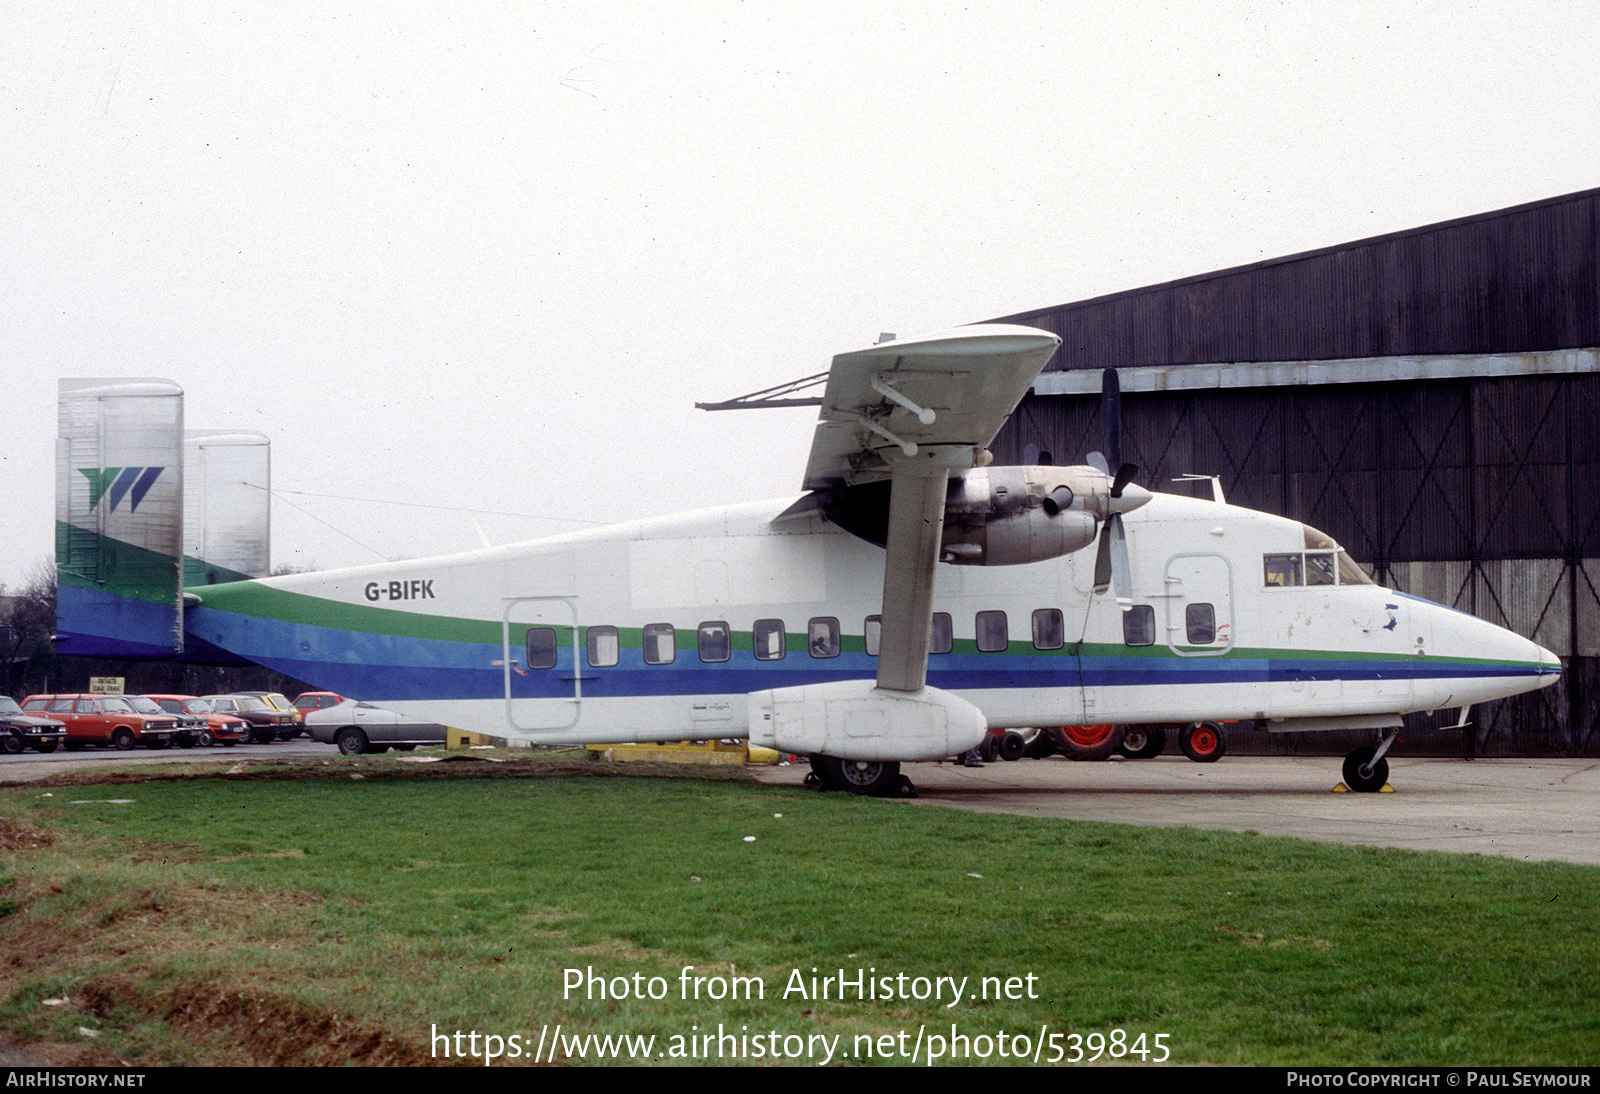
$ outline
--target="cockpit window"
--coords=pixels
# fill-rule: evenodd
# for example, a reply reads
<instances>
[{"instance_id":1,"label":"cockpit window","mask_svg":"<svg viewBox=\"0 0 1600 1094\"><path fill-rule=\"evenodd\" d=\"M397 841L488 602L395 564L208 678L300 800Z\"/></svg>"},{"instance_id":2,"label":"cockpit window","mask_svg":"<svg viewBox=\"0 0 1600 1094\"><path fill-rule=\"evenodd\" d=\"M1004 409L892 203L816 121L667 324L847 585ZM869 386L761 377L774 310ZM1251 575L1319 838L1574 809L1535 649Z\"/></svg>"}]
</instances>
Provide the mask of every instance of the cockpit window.
<instances>
[{"instance_id":1,"label":"cockpit window","mask_svg":"<svg viewBox=\"0 0 1600 1094\"><path fill-rule=\"evenodd\" d=\"M1335 558L1334 551L1307 551L1305 558L1305 576L1307 586L1320 586L1337 584Z\"/></svg>"},{"instance_id":2,"label":"cockpit window","mask_svg":"<svg viewBox=\"0 0 1600 1094\"><path fill-rule=\"evenodd\" d=\"M1298 554L1269 554L1264 557L1265 585L1269 587L1290 587L1302 585L1302 557Z\"/></svg>"},{"instance_id":3,"label":"cockpit window","mask_svg":"<svg viewBox=\"0 0 1600 1094\"><path fill-rule=\"evenodd\" d=\"M1343 549L1330 537L1314 528L1303 525L1305 551L1270 554L1264 555L1264 586L1271 588L1285 588L1306 586L1373 585L1372 581Z\"/></svg>"}]
</instances>

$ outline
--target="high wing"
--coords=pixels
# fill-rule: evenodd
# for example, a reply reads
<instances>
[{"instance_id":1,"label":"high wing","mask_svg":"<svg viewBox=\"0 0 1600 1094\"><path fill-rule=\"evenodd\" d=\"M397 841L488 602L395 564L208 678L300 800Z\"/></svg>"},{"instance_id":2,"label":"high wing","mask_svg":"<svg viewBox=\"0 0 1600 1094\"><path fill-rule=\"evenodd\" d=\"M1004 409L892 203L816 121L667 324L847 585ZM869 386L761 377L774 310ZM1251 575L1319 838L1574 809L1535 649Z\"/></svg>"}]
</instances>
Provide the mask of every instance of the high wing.
<instances>
[{"instance_id":1,"label":"high wing","mask_svg":"<svg viewBox=\"0 0 1600 1094\"><path fill-rule=\"evenodd\" d=\"M1043 330L1011 325L990 324L969 326L914 339L892 341L834 357L804 481L805 490L823 490L891 477L891 465L910 455L905 446L980 450L992 440L1061 341ZM973 467L952 453L950 467Z\"/></svg>"},{"instance_id":2,"label":"high wing","mask_svg":"<svg viewBox=\"0 0 1600 1094\"><path fill-rule=\"evenodd\" d=\"M949 474L988 464L987 447L1061 342L1055 335L1033 328L1005 325L974 325L911 340L889 342L834 357L805 478L807 490L828 491L888 478L891 483L877 688L897 692L919 693L925 686L932 607L933 575L942 536Z\"/></svg>"}]
</instances>

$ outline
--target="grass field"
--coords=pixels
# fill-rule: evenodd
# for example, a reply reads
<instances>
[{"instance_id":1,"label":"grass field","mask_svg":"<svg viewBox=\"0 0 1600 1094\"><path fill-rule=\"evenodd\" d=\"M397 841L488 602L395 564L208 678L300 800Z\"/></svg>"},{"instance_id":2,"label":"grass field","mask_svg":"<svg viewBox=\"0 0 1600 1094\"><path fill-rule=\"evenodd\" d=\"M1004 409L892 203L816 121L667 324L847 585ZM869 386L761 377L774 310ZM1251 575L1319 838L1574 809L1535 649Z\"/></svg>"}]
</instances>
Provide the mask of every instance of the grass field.
<instances>
[{"instance_id":1,"label":"grass field","mask_svg":"<svg viewBox=\"0 0 1600 1094\"><path fill-rule=\"evenodd\" d=\"M112 1058L144 1063L424 1063L438 1055L495 1049L598 1063L606 1046L574 1036L655 1036L653 1044L619 1046L663 1062L906 1062L1039 1060L1193 1064L1594 1064L1600 1061L1600 869L1578 866L1323 845L1237 834L974 815L752 784L737 776L650 777L600 765L540 763L406 765L374 757L264 773L85 785L27 785L0 790L0 938L5 954L0 1027L64 1061ZM838 999L840 971L878 997ZM737 983L755 998L711 998Z\"/></svg>"}]
</instances>

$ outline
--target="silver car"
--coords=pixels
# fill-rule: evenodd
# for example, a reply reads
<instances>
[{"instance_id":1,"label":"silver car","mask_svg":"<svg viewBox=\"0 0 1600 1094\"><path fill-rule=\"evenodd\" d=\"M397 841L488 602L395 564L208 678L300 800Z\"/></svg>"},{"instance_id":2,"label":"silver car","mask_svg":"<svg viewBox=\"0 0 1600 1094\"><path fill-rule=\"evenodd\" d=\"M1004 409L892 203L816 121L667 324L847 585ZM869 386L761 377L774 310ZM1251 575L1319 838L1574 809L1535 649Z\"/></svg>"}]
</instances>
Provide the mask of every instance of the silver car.
<instances>
[{"instance_id":1,"label":"silver car","mask_svg":"<svg viewBox=\"0 0 1600 1094\"><path fill-rule=\"evenodd\" d=\"M428 722L366 703L347 698L332 706L306 712L305 726L316 741L336 744L342 754L386 752L391 747L407 752L419 745L442 745L446 743L447 728L441 724Z\"/></svg>"}]
</instances>

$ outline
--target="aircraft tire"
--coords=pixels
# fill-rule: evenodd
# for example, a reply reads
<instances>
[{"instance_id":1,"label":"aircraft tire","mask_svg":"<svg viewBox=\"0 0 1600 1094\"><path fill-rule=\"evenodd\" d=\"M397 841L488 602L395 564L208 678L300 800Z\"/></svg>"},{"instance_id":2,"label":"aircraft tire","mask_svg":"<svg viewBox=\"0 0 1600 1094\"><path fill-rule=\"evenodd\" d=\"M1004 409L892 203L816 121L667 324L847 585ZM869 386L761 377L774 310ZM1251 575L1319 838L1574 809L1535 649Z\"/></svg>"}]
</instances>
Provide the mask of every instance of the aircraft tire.
<instances>
[{"instance_id":1,"label":"aircraft tire","mask_svg":"<svg viewBox=\"0 0 1600 1094\"><path fill-rule=\"evenodd\" d=\"M1153 758L1161 754L1167 745L1165 727L1158 725L1127 726L1123 741L1118 750L1126 758L1139 760Z\"/></svg>"},{"instance_id":2,"label":"aircraft tire","mask_svg":"<svg viewBox=\"0 0 1600 1094\"><path fill-rule=\"evenodd\" d=\"M363 731L354 727L347 727L339 731L336 739L336 743L341 755L355 755L365 752L368 747L368 740Z\"/></svg>"},{"instance_id":3,"label":"aircraft tire","mask_svg":"<svg viewBox=\"0 0 1600 1094\"><path fill-rule=\"evenodd\" d=\"M901 780L899 762L846 761L826 756L812 756L811 761L812 769L827 789L846 790L857 795L885 797L899 795Z\"/></svg>"},{"instance_id":4,"label":"aircraft tire","mask_svg":"<svg viewBox=\"0 0 1600 1094\"><path fill-rule=\"evenodd\" d=\"M1024 756L1026 749L1026 742L1021 735L1013 731L1007 731L1001 736L998 747L998 753L1001 759L1008 761L1020 760Z\"/></svg>"},{"instance_id":5,"label":"aircraft tire","mask_svg":"<svg viewBox=\"0 0 1600 1094\"><path fill-rule=\"evenodd\" d=\"M1186 725L1181 732L1179 740L1180 748L1190 760L1200 763L1210 763L1219 760L1227 751L1226 735L1217 722L1202 722Z\"/></svg>"},{"instance_id":6,"label":"aircraft tire","mask_svg":"<svg viewBox=\"0 0 1600 1094\"><path fill-rule=\"evenodd\" d=\"M1051 741L1067 758L1078 761L1103 761L1116 752L1123 742L1126 727L1112 724L1064 726L1047 730Z\"/></svg>"},{"instance_id":7,"label":"aircraft tire","mask_svg":"<svg viewBox=\"0 0 1600 1094\"><path fill-rule=\"evenodd\" d=\"M1361 747L1351 751L1343 761L1342 772L1344 783L1350 790L1358 792L1377 792L1387 783L1389 771L1386 758L1371 762L1376 750L1369 747ZM1370 774L1362 775L1362 768L1371 765Z\"/></svg>"}]
</instances>

